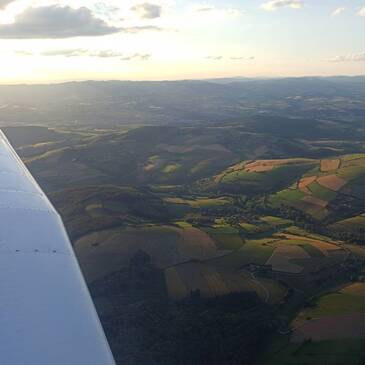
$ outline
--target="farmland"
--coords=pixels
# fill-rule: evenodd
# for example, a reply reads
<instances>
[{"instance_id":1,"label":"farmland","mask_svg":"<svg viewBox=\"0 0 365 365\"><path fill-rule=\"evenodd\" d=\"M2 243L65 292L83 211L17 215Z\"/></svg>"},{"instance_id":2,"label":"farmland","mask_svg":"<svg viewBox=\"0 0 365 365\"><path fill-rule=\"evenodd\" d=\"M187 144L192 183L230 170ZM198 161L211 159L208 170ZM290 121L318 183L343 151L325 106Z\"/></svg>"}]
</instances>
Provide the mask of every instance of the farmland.
<instances>
[{"instance_id":1,"label":"farmland","mask_svg":"<svg viewBox=\"0 0 365 365\"><path fill-rule=\"evenodd\" d=\"M328 349L335 346L336 358L350 364L363 358L362 324L364 315L362 279L365 267L365 250L362 246L365 205L365 151L361 142L314 140L303 130L304 136L281 138L275 131L267 132L267 122L260 118L254 132L251 123L219 125L142 127L138 128L116 128L105 131L85 128L42 130L30 134L29 142L19 139L18 151L63 217L81 267L113 344L114 350L124 362L132 355L119 345L128 329L149 338L143 326L135 329L135 324L144 322L153 333L157 333L156 342L162 349L161 339L165 336L154 322L154 315L161 321L173 320L178 332L183 321L195 320L197 326L206 313L220 320L221 328L236 329L229 342L236 338L238 347L257 335L261 342L263 359L257 359L245 346L244 351L261 364L334 363ZM145 351L156 360L161 353L153 355L153 346L133 343L133 357ZM320 328L331 327L340 332L337 326L342 326L344 338L334 338ZM260 331L254 335L242 332L242 322ZM202 344L194 340L194 344L203 355L208 353ZM130 326L126 331L120 324L121 317ZM295 332L296 323L305 324L301 331ZM308 336L315 332L319 335L308 342ZM332 320L335 315L341 320L337 324ZM250 321L254 318L258 319L254 326ZM241 314L245 302L248 306Z\"/></svg>"}]
</instances>

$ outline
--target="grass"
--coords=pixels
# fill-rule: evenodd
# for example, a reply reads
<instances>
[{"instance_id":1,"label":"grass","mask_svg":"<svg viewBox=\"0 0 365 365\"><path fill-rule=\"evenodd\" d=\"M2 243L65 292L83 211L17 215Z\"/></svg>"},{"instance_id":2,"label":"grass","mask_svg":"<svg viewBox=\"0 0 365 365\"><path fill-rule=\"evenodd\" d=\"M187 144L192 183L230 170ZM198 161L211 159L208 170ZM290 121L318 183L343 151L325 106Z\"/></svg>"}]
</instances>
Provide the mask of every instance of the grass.
<instances>
[{"instance_id":1,"label":"grass","mask_svg":"<svg viewBox=\"0 0 365 365\"><path fill-rule=\"evenodd\" d=\"M312 193L314 197L327 201L331 201L332 200L337 196L336 192L333 191L326 188L322 186L317 182L312 182L308 187L309 189Z\"/></svg>"},{"instance_id":2,"label":"grass","mask_svg":"<svg viewBox=\"0 0 365 365\"><path fill-rule=\"evenodd\" d=\"M268 244L273 239L265 239L263 240L252 240L245 243L240 250L234 252L226 256L216 259L212 260L212 263L216 264L216 265L232 269L239 269L244 266L250 264L264 265L270 257L274 251L274 247Z\"/></svg>"},{"instance_id":3,"label":"grass","mask_svg":"<svg viewBox=\"0 0 365 365\"><path fill-rule=\"evenodd\" d=\"M259 232L259 227L258 227L255 225L249 223L243 222L242 221L239 225L243 230L250 234L253 234Z\"/></svg>"},{"instance_id":4,"label":"grass","mask_svg":"<svg viewBox=\"0 0 365 365\"><path fill-rule=\"evenodd\" d=\"M346 155L341 157L342 160L345 161L350 161L358 159L363 158L365 157L365 154L349 154L351 155Z\"/></svg>"},{"instance_id":5,"label":"grass","mask_svg":"<svg viewBox=\"0 0 365 365\"><path fill-rule=\"evenodd\" d=\"M363 215L359 215L361 216L357 216L346 219L335 223L331 225L332 228L336 229L340 229L358 230L365 226L365 216Z\"/></svg>"},{"instance_id":6,"label":"grass","mask_svg":"<svg viewBox=\"0 0 365 365\"><path fill-rule=\"evenodd\" d=\"M337 176L346 180L352 180L364 174L365 174L365 167L363 166L358 166L354 165L356 166L349 166L341 168L336 172Z\"/></svg>"},{"instance_id":7,"label":"grass","mask_svg":"<svg viewBox=\"0 0 365 365\"><path fill-rule=\"evenodd\" d=\"M230 198L225 197L211 198L186 199L177 197L169 197L164 200L168 203L177 204L188 205L193 208L208 208L212 207L228 205L232 203Z\"/></svg>"},{"instance_id":8,"label":"grass","mask_svg":"<svg viewBox=\"0 0 365 365\"><path fill-rule=\"evenodd\" d=\"M186 229L187 228L192 228L193 226L189 223L185 221L178 221L174 223L180 228Z\"/></svg>"},{"instance_id":9,"label":"grass","mask_svg":"<svg viewBox=\"0 0 365 365\"><path fill-rule=\"evenodd\" d=\"M232 227L227 225L223 226L224 225L219 225L213 228L206 228L202 229L216 242L218 249L227 250L236 250L242 247L243 243L242 238L238 235L238 230Z\"/></svg>"},{"instance_id":10,"label":"grass","mask_svg":"<svg viewBox=\"0 0 365 365\"><path fill-rule=\"evenodd\" d=\"M295 226L291 226L287 228L286 228L284 232L287 233L294 235L297 235L312 239L318 240L326 242L333 242L327 237L319 234L311 233L299 227Z\"/></svg>"},{"instance_id":11,"label":"grass","mask_svg":"<svg viewBox=\"0 0 365 365\"><path fill-rule=\"evenodd\" d=\"M261 217L260 220L272 226L277 227L289 225L293 223L294 222L290 220L272 216L264 216L266 217Z\"/></svg>"},{"instance_id":12,"label":"grass","mask_svg":"<svg viewBox=\"0 0 365 365\"><path fill-rule=\"evenodd\" d=\"M315 307L305 310L305 316L316 317L321 317L326 316L347 314L356 313L365 313L365 297L361 295L346 294L339 292L331 293L319 298L317 302Z\"/></svg>"},{"instance_id":13,"label":"grass","mask_svg":"<svg viewBox=\"0 0 365 365\"><path fill-rule=\"evenodd\" d=\"M281 191L270 197L270 201L274 206L279 205L285 202L291 203L295 203L302 199L305 195L306 194L298 190L295 190L287 189L282 191Z\"/></svg>"}]
</instances>

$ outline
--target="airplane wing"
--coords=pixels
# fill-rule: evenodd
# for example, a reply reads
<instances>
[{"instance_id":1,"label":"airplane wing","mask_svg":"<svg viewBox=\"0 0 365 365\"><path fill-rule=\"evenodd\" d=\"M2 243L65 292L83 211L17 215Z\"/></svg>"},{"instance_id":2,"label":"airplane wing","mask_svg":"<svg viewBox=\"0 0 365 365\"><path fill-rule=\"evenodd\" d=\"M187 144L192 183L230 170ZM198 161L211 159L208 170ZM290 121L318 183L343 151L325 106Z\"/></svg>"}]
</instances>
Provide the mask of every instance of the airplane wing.
<instances>
[{"instance_id":1,"label":"airplane wing","mask_svg":"<svg viewBox=\"0 0 365 365\"><path fill-rule=\"evenodd\" d=\"M60 217L13 149L2 132L0 132L0 364L7 365L110 365L115 364L108 344L66 232Z\"/></svg>"}]
</instances>

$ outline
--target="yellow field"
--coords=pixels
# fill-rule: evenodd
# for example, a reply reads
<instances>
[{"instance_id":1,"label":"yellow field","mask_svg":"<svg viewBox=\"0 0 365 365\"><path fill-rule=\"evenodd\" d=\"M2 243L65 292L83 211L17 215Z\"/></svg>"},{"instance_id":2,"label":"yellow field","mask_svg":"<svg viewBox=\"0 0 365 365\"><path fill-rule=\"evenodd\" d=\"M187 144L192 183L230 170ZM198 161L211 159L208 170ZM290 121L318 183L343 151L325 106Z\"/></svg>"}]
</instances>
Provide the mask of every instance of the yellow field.
<instances>
[{"instance_id":1,"label":"yellow field","mask_svg":"<svg viewBox=\"0 0 365 365\"><path fill-rule=\"evenodd\" d=\"M342 289L340 292L346 294L361 296L365 296L365 284L363 283L354 283Z\"/></svg>"},{"instance_id":2,"label":"yellow field","mask_svg":"<svg viewBox=\"0 0 365 365\"><path fill-rule=\"evenodd\" d=\"M340 167L341 161L340 159L327 159L325 160L321 160L321 171L324 172L328 172L336 170Z\"/></svg>"},{"instance_id":3,"label":"yellow field","mask_svg":"<svg viewBox=\"0 0 365 365\"><path fill-rule=\"evenodd\" d=\"M311 194L311 192L308 187L309 185L317 180L317 176L311 176L309 177L305 177L300 180L298 184L298 189L303 192L307 194Z\"/></svg>"},{"instance_id":4,"label":"yellow field","mask_svg":"<svg viewBox=\"0 0 365 365\"><path fill-rule=\"evenodd\" d=\"M337 251L343 249L341 247L331 243L316 239L303 236L299 236L285 233L285 234L280 233L280 236L283 236L289 240L293 240L297 242L306 242L310 244L319 250L326 256L332 251ZM365 249L364 252L365 254Z\"/></svg>"}]
</instances>

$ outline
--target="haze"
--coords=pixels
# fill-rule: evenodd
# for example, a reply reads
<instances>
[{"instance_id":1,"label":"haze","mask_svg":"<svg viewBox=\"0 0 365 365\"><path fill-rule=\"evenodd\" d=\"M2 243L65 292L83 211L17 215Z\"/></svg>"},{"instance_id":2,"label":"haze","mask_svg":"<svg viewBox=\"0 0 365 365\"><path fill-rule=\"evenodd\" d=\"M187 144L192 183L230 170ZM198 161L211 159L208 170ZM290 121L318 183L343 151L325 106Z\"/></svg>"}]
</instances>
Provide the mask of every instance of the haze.
<instances>
[{"instance_id":1,"label":"haze","mask_svg":"<svg viewBox=\"0 0 365 365\"><path fill-rule=\"evenodd\" d=\"M365 2L356 0L247 0L226 2L222 1L189 1L157 0L134 1L64 0L0 0L0 46L1 62L0 79L2 83L32 83L92 79L116 79L145 80L243 76L254 77L327 75L356 75L364 73L365 52L362 39L365 29Z\"/></svg>"}]
</instances>

